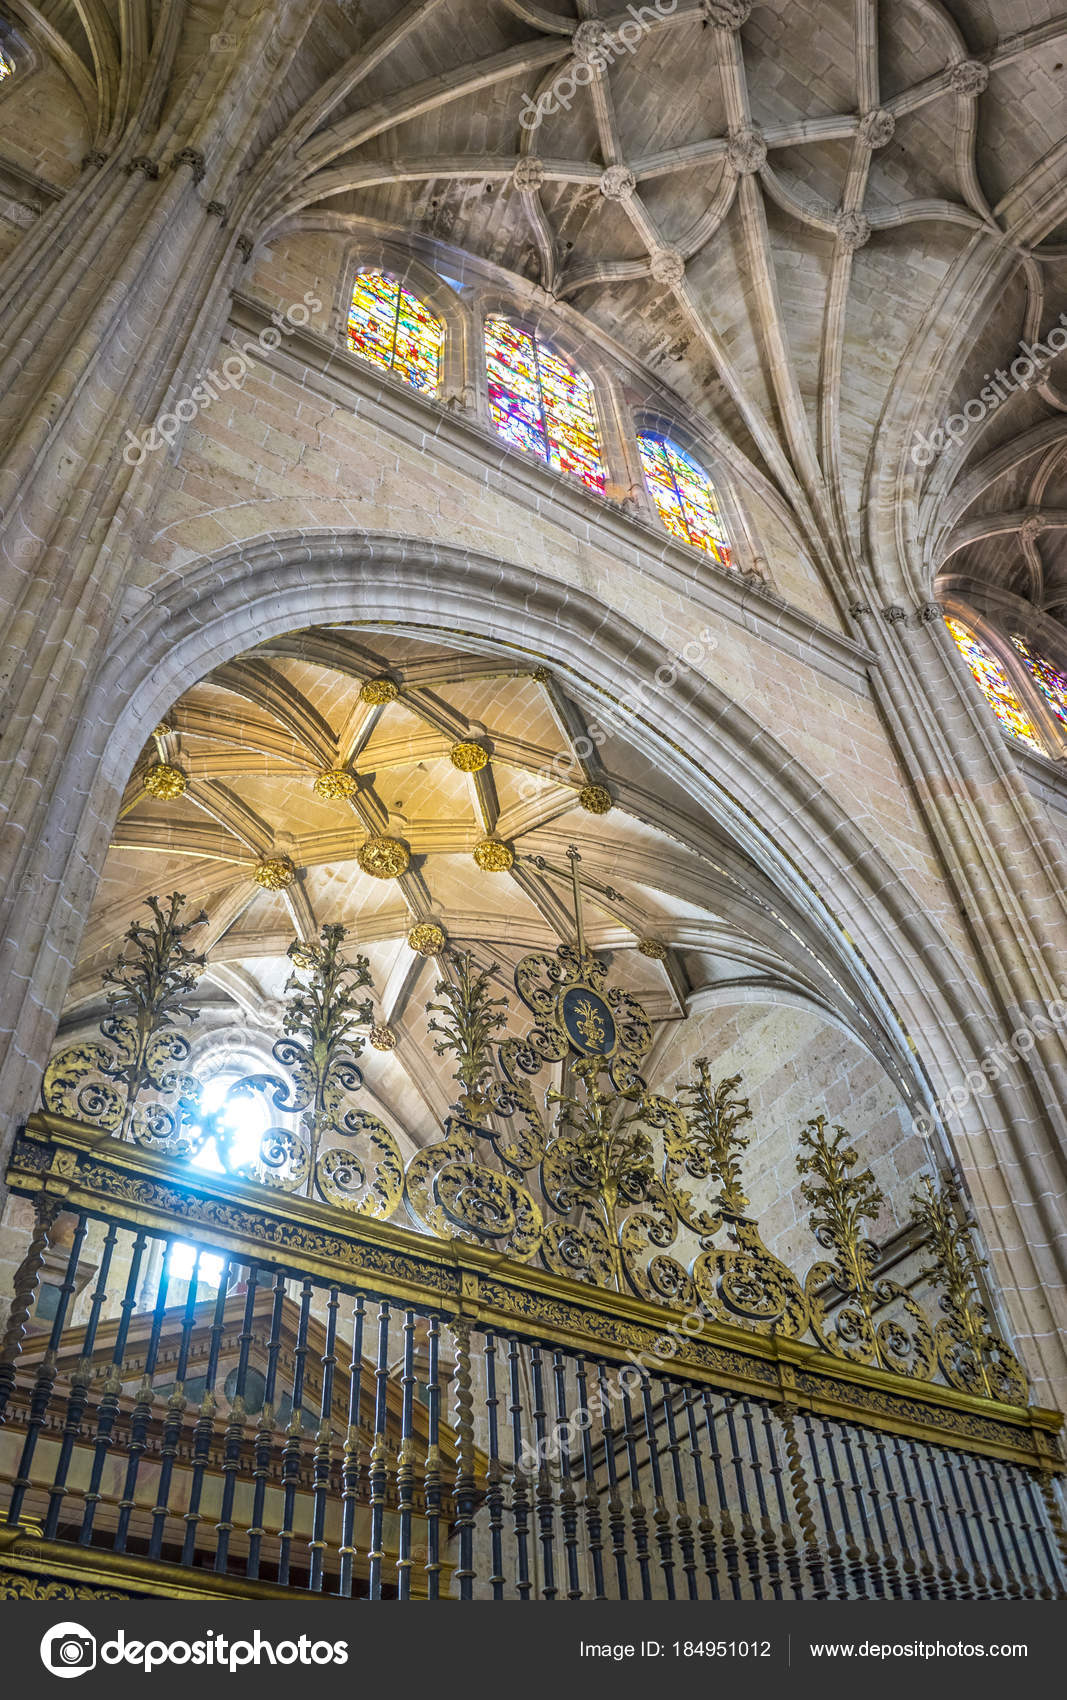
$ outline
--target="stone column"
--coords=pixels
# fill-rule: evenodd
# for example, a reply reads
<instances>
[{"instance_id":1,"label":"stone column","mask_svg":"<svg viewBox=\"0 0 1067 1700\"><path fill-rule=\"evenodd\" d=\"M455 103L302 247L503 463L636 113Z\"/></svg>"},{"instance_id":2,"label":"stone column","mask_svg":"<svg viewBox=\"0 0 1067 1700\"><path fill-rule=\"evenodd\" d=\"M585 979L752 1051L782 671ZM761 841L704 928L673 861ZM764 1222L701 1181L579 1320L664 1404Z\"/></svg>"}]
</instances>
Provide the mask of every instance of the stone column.
<instances>
[{"instance_id":1,"label":"stone column","mask_svg":"<svg viewBox=\"0 0 1067 1700\"><path fill-rule=\"evenodd\" d=\"M256 163L263 117L312 16L298 0L234 0L221 21L221 50L179 57L188 24L182 7L164 8L155 36L144 54L126 42L127 122L106 153L89 156L82 180L29 232L0 274L0 383L7 397L8 432L0 443L0 806L0 1095L7 1132L29 1109L97 872L69 866L74 835L85 807L87 786L66 759L105 642L137 600L130 579L168 473L171 452L166 445L141 454L137 443L155 420L189 395L216 358L233 282L253 244L241 222L241 199ZM43 955L49 965L32 1000L27 983Z\"/></svg>"}]
</instances>

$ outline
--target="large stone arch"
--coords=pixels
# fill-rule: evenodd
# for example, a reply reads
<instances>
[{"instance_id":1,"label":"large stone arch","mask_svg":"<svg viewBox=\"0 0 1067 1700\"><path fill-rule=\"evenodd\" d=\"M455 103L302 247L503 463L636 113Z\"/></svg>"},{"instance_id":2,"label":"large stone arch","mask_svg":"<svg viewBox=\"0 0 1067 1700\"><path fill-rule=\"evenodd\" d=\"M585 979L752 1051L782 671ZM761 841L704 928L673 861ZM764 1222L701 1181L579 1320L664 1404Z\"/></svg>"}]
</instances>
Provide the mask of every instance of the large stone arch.
<instances>
[{"instance_id":1,"label":"large stone arch","mask_svg":"<svg viewBox=\"0 0 1067 1700\"><path fill-rule=\"evenodd\" d=\"M658 671L672 667L668 649L594 597L490 556L383 535L320 530L259 538L195 562L116 634L100 666L85 714L71 739L34 875L16 897L18 927L9 923L6 991L14 1039L0 1073L7 1104L17 1117L31 1108L123 786L148 731L177 696L216 665L260 641L292 629L338 620L461 634L512 653L535 655L590 691L616 698L620 679L653 685ZM959 1080L1003 1035L973 966L960 958L861 828L768 730L695 669L683 673L634 724L669 774L697 791L721 825L808 910L838 947L843 937L870 992L894 1022L890 999L923 1042L924 1058L896 1021L918 1082L924 1060L939 1091ZM1016 1086L1006 1081L962 1107L955 1152L974 1199L1014 1329L1044 1387L1067 1390L1067 1363L1049 1310L1063 1294L1062 1243L1056 1240L1054 1145L1024 1059Z\"/></svg>"}]
</instances>

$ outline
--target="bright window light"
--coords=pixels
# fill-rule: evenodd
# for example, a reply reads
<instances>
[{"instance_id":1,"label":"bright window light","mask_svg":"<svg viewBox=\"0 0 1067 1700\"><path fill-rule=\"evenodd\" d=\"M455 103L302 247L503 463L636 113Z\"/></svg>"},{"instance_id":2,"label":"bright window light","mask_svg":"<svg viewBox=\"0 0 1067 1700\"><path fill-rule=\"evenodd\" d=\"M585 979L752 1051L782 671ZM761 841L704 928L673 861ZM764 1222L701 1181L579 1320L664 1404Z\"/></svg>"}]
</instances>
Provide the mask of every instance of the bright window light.
<instances>
[{"instance_id":1,"label":"bright window light","mask_svg":"<svg viewBox=\"0 0 1067 1700\"><path fill-rule=\"evenodd\" d=\"M186 1242L177 1242L172 1246L169 1258L169 1276L171 1281L191 1281L199 1257L199 1267L197 1271L198 1288L212 1288L217 1290L222 1280L224 1263L223 1256L216 1254L198 1252L198 1247Z\"/></svg>"},{"instance_id":2,"label":"bright window light","mask_svg":"<svg viewBox=\"0 0 1067 1700\"><path fill-rule=\"evenodd\" d=\"M266 1106L259 1095L241 1095L231 1099L221 1119L222 1123L233 1135L230 1151L230 1169L255 1162L259 1152L260 1139L269 1124ZM217 1111L240 1076L228 1073L215 1075L202 1084L200 1100L203 1110L209 1114ZM215 1138L210 1138L192 1161L192 1166L217 1174L227 1173L227 1167L222 1161Z\"/></svg>"}]
</instances>

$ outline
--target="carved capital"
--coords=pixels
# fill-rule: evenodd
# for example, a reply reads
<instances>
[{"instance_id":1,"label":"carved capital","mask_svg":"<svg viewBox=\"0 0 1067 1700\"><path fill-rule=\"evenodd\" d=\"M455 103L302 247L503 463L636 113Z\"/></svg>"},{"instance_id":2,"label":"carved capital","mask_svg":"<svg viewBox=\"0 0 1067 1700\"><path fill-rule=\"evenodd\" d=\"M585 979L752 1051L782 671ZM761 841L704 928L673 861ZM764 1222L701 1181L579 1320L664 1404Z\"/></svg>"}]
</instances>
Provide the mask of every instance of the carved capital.
<instances>
[{"instance_id":1,"label":"carved capital","mask_svg":"<svg viewBox=\"0 0 1067 1700\"><path fill-rule=\"evenodd\" d=\"M171 163L171 169L176 170L183 164L189 166L193 176L194 184L199 184L203 179L206 173L206 162L204 154L198 149L190 147L184 147L176 153Z\"/></svg>"},{"instance_id":2,"label":"carved capital","mask_svg":"<svg viewBox=\"0 0 1067 1700\"><path fill-rule=\"evenodd\" d=\"M159 165L146 155L137 155L126 165L126 174L131 176L138 172L142 173L147 180L153 181L158 180L160 173Z\"/></svg>"}]
</instances>

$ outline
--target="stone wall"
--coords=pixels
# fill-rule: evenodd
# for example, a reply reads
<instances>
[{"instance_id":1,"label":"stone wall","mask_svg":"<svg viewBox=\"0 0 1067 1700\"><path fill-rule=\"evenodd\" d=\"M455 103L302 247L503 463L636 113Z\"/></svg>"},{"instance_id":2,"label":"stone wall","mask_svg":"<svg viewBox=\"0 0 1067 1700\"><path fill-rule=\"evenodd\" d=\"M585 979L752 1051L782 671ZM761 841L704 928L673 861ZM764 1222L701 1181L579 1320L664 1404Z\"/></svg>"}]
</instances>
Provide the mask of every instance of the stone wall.
<instances>
[{"instance_id":1,"label":"stone wall","mask_svg":"<svg viewBox=\"0 0 1067 1700\"><path fill-rule=\"evenodd\" d=\"M794 1005L745 1001L714 1006L671 1028L656 1053L650 1080L653 1089L670 1096L677 1081L691 1078L693 1058L706 1054L714 1081L741 1074L739 1094L748 1099L754 1116L747 1128L751 1143L742 1160L745 1190L767 1247L800 1275L821 1255L808 1226L809 1207L801 1195L796 1163L799 1133L807 1121L819 1113L853 1133L862 1164L869 1165L888 1202L877 1221L869 1225L874 1240L888 1239L908 1219L910 1194L923 1170L930 1172L930 1157L924 1142L911 1132L911 1120L888 1076L856 1040L815 1010Z\"/></svg>"}]
</instances>

